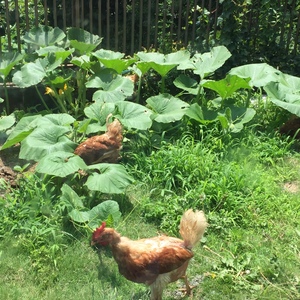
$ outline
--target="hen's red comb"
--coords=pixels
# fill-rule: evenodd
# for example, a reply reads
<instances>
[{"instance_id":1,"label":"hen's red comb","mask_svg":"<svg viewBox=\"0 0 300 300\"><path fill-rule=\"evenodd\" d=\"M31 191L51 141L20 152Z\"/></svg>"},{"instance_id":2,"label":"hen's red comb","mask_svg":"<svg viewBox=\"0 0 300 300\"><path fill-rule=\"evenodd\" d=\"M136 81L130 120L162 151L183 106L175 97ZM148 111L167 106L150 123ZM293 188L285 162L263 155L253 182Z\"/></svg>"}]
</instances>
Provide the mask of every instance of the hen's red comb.
<instances>
[{"instance_id":1,"label":"hen's red comb","mask_svg":"<svg viewBox=\"0 0 300 300\"><path fill-rule=\"evenodd\" d=\"M94 230L93 234L92 239L95 240L99 237L104 230L106 226L106 222L102 222L102 225L96 229Z\"/></svg>"}]
</instances>

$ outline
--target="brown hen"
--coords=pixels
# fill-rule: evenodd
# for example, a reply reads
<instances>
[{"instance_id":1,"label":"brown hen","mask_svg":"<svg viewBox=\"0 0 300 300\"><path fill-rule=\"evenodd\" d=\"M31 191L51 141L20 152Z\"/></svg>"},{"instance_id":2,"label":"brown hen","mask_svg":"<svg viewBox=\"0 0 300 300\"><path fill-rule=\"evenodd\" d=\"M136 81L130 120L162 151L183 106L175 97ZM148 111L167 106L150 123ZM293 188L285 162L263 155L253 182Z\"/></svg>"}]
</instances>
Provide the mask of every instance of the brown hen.
<instances>
[{"instance_id":1,"label":"brown hen","mask_svg":"<svg viewBox=\"0 0 300 300\"><path fill-rule=\"evenodd\" d=\"M109 114L106 120L107 129L106 133L89 138L82 143L75 149L74 153L80 156L88 165L102 162L115 163L120 159L120 151L122 148L122 138L123 140L122 131L122 126L120 122L116 119L111 123L109 123L109 118L113 115Z\"/></svg>"},{"instance_id":2,"label":"brown hen","mask_svg":"<svg viewBox=\"0 0 300 300\"><path fill-rule=\"evenodd\" d=\"M143 283L150 286L151 292L151 300L161 300L164 289L168 283L173 282L182 277L185 282L187 294L190 294L191 288L188 283L186 275L186 270L190 260L193 256L192 249L195 245L202 237L207 226L206 218L202 211L198 211L194 212L190 209L183 214L180 224L180 233L183 240L177 238L166 236L160 236L146 239L142 239L134 241L122 236L112 228L106 228L104 223L94 231L92 238L92 245L106 246L110 246L114 258L118 265L120 274L129 280L138 283Z\"/></svg>"}]
</instances>

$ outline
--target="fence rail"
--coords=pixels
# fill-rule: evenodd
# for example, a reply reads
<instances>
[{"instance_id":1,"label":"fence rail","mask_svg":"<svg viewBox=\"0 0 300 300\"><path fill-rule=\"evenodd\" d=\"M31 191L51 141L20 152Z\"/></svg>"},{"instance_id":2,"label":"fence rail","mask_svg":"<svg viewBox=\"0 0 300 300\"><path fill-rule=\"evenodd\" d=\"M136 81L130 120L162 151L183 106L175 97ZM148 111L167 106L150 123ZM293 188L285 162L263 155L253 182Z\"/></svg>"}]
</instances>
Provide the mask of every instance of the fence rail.
<instances>
[{"instance_id":1,"label":"fence rail","mask_svg":"<svg viewBox=\"0 0 300 300\"><path fill-rule=\"evenodd\" d=\"M34 1L24 0L2 0L0 4L0 31L1 35L0 52L13 49L22 50L22 34L38 24L50 25L65 30L69 27L79 27L103 37L102 47L104 48L131 54L144 48L170 50L181 47L208 48L213 44L226 43L234 49L236 41L236 34L243 32L244 39L243 44L247 45L251 51L256 51L263 45L274 45L284 49L286 53L296 55L299 50L298 42L300 29L300 1L296 0L273 1L277 11L272 12L271 5L267 16L261 13L259 8L265 1L256 0L250 5L242 4L247 1L191 0L55 0ZM269 27L265 28L262 24L266 24L266 17L270 18Z\"/></svg>"}]
</instances>

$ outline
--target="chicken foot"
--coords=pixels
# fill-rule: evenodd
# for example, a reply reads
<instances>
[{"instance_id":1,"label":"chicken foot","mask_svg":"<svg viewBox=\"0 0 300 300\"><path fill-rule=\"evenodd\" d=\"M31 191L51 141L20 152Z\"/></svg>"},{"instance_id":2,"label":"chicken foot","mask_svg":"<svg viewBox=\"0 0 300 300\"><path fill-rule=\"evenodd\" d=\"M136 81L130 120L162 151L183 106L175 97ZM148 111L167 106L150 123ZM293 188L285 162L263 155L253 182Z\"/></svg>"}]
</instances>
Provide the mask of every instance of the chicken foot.
<instances>
[{"instance_id":1,"label":"chicken foot","mask_svg":"<svg viewBox=\"0 0 300 300\"><path fill-rule=\"evenodd\" d=\"M188 275L185 275L180 278L184 280L185 288L180 288L179 291L183 291L185 295L185 296L189 296L193 297L192 289L196 287L197 286L191 286L188 281L187 276Z\"/></svg>"}]
</instances>

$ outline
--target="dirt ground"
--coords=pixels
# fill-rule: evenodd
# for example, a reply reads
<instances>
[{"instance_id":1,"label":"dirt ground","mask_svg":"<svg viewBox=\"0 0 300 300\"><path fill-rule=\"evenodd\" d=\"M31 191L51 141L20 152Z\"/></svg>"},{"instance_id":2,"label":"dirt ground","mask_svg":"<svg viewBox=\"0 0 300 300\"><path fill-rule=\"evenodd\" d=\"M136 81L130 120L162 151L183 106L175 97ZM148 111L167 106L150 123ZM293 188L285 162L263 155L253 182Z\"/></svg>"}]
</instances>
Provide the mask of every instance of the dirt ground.
<instances>
[{"instance_id":1,"label":"dirt ground","mask_svg":"<svg viewBox=\"0 0 300 300\"><path fill-rule=\"evenodd\" d=\"M13 170L15 166L19 166L23 167L29 161L23 160L18 158L20 147L21 146L17 145L16 146L6 149L0 151L0 181L3 181L13 188L17 188L17 178L21 175L17 172ZM33 170L33 164L32 162L28 169ZM1 195L3 191L1 191L2 187L0 187L0 193Z\"/></svg>"}]
</instances>

